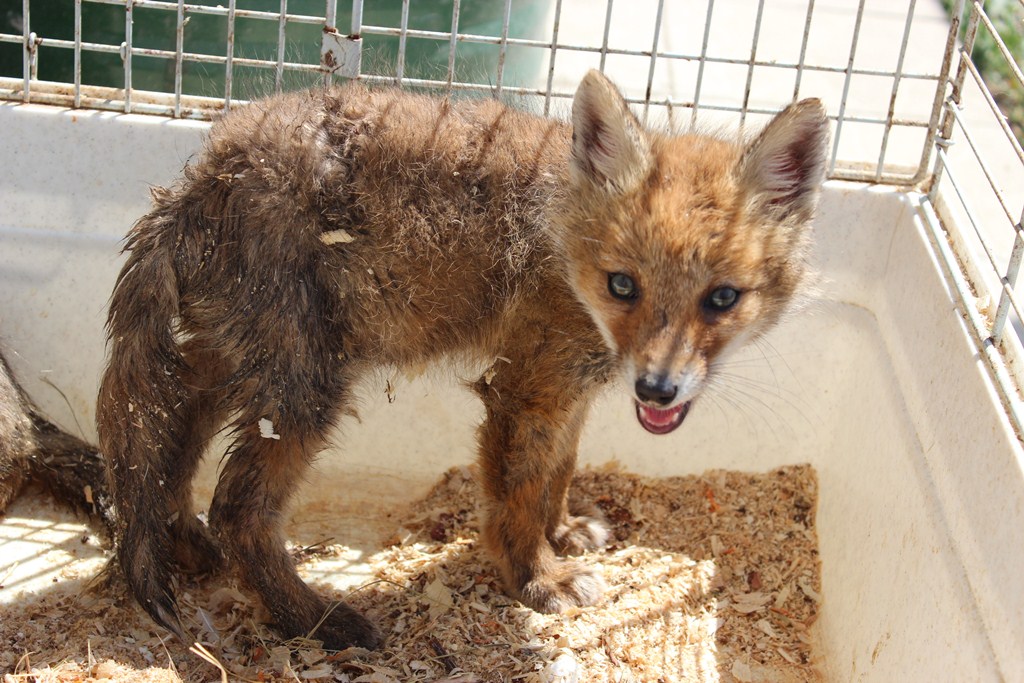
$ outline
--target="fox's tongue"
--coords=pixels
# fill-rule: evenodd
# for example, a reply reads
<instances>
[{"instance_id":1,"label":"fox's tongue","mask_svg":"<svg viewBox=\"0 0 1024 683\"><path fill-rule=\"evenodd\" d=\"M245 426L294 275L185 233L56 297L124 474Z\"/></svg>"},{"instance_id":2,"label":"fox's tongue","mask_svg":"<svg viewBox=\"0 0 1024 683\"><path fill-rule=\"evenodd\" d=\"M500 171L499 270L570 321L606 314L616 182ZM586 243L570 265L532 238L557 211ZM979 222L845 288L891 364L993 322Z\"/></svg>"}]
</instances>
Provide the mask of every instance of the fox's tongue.
<instances>
[{"instance_id":1,"label":"fox's tongue","mask_svg":"<svg viewBox=\"0 0 1024 683\"><path fill-rule=\"evenodd\" d=\"M669 409L659 409L636 403L636 411L639 422L648 432L659 435L666 434L673 431L682 423L690 408L691 402L687 402Z\"/></svg>"}]
</instances>

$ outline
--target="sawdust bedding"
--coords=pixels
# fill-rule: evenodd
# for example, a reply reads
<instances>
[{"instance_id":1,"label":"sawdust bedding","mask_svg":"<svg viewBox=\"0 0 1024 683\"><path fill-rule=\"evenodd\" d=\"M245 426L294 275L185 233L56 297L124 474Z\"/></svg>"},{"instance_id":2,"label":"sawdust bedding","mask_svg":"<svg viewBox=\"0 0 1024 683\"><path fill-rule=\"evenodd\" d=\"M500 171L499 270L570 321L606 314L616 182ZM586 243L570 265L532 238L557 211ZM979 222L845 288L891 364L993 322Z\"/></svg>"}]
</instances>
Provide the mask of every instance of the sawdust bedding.
<instances>
[{"instance_id":1,"label":"sawdust bedding","mask_svg":"<svg viewBox=\"0 0 1024 683\"><path fill-rule=\"evenodd\" d=\"M604 604L565 615L540 615L502 594L496 572L477 538L480 520L476 486L468 469L449 470L425 499L411 507L392 538L371 560L377 579L345 596L324 585L316 586L324 594L343 597L377 621L389 637L381 651L324 652L316 641L281 641L260 622L266 617L257 601L226 576L178 587L182 613L203 645L191 651L156 627L115 582L80 594L30 595L0 610L0 665L5 683L51 681L325 681L364 683L407 681L567 683L578 681L703 681L776 682L817 681L810 631L819 607L820 578L814 521L818 483L810 466L789 466L762 475L715 471L694 477L655 479L637 477L609 468L579 472L574 487L581 500L594 500L612 525L613 537L608 548L580 559L601 567L610 589ZM335 545L295 550L301 572L345 550Z\"/></svg>"}]
</instances>

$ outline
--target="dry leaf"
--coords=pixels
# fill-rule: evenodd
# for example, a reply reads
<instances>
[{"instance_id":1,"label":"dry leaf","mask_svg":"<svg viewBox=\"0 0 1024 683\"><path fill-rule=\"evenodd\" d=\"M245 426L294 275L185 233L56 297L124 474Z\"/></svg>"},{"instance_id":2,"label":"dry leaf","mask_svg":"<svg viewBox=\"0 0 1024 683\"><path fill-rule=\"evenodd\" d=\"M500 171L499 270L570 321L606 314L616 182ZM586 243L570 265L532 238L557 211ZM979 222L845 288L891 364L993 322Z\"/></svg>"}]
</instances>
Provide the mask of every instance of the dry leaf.
<instances>
[{"instance_id":1,"label":"dry leaf","mask_svg":"<svg viewBox=\"0 0 1024 683\"><path fill-rule=\"evenodd\" d=\"M207 602L207 607L212 613L219 614L228 610L236 604L243 605L248 605L249 601L241 592L234 588L230 587L223 587L218 589L212 594Z\"/></svg>"},{"instance_id":2,"label":"dry leaf","mask_svg":"<svg viewBox=\"0 0 1024 683\"><path fill-rule=\"evenodd\" d=\"M303 671L299 675L301 679L308 680L325 678L333 675L333 668L328 664L321 664Z\"/></svg>"},{"instance_id":3,"label":"dry leaf","mask_svg":"<svg viewBox=\"0 0 1024 683\"><path fill-rule=\"evenodd\" d=\"M437 578L424 588L424 596L429 602L429 614L432 619L437 617L445 613L453 607L454 603L451 591L441 582L440 578Z\"/></svg>"}]
</instances>

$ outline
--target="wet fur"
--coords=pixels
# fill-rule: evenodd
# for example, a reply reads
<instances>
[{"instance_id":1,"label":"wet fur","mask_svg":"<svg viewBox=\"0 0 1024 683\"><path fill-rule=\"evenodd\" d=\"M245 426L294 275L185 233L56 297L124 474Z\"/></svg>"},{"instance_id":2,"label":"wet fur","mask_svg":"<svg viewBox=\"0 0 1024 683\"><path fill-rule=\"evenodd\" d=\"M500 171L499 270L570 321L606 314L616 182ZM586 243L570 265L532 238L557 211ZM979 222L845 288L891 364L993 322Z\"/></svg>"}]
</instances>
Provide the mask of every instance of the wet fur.
<instances>
[{"instance_id":1,"label":"wet fur","mask_svg":"<svg viewBox=\"0 0 1024 683\"><path fill-rule=\"evenodd\" d=\"M101 531L111 536L114 519L107 488L106 468L103 460L95 447L63 431L43 416L25 394L4 358L0 355L0 513L4 512L28 483L35 483L49 491L57 501L99 522Z\"/></svg>"},{"instance_id":2,"label":"wet fur","mask_svg":"<svg viewBox=\"0 0 1024 683\"><path fill-rule=\"evenodd\" d=\"M479 361L491 367L474 385L487 411L478 435L482 482L488 512L484 533L510 593L542 612L597 603L604 587L598 572L558 556L603 546L607 534L600 520L568 510L567 492L588 407L597 391L626 367L652 356L651 338L664 347L675 330L715 350L741 329L762 330L775 319L803 278L806 228L822 172L798 165L805 188L766 189L745 160L760 149L694 136L673 138L641 130L610 82L594 72L581 84L571 125L526 114L489 100L459 102L349 84L335 89L282 95L233 112L214 125L205 151L174 188L154 192L154 209L136 224L126 242L127 259L109 304L110 357L99 395L98 426L119 517L118 556L132 590L156 621L183 635L172 591L174 569L202 571L220 566L223 553L262 598L284 636L314 636L330 647L378 645L381 636L371 623L345 605L329 605L302 583L285 551L280 527L290 496L351 400L350 389L362 374L382 366L418 366L441 358ZM737 268L762 300L744 320L716 323L721 332L694 332L690 297L718 272ZM195 519L190 485L205 444L227 420L232 438L209 513L209 530ZM607 298L607 269L629 266L642 273L650 294L629 312ZM820 105L804 103L815 123L786 151L792 167L792 147L807 145L816 164L825 126ZM261 436L259 421L269 420L278 439Z\"/></svg>"}]
</instances>

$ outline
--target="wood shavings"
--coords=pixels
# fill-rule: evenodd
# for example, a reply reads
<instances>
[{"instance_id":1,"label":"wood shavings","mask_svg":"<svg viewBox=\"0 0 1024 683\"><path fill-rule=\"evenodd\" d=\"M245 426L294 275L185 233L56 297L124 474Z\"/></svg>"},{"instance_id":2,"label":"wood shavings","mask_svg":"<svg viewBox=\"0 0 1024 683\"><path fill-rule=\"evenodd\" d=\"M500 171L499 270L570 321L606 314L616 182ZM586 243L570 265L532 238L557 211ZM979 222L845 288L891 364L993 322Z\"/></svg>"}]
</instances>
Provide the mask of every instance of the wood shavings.
<instances>
[{"instance_id":1,"label":"wood shavings","mask_svg":"<svg viewBox=\"0 0 1024 683\"><path fill-rule=\"evenodd\" d=\"M320 234L320 238L323 243L328 246L336 244L345 244L353 242L356 238L350 233L343 229L337 229Z\"/></svg>"},{"instance_id":2,"label":"wood shavings","mask_svg":"<svg viewBox=\"0 0 1024 683\"><path fill-rule=\"evenodd\" d=\"M771 596L760 592L754 592L750 593L746 593L734 596L733 601L732 608L736 611L742 614L749 614L758 611L763 610L767 604L771 600Z\"/></svg>"},{"instance_id":3,"label":"wood shavings","mask_svg":"<svg viewBox=\"0 0 1024 683\"><path fill-rule=\"evenodd\" d=\"M500 356L497 356L491 366L484 372L483 377L485 384L489 386L492 382L498 371L498 361L501 361L507 364L511 364L512 361L508 358Z\"/></svg>"},{"instance_id":4,"label":"wood shavings","mask_svg":"<svg viewBox=\"0 0 1024 683\"><path fill-rule=\"evenodd\" d=\"M183 580L179 590L181 612L202 641L193 651L152 624L120 584L86 593L79 580L0 609L0 668L10 681L197 681L228 680L450 683L624 681L735 681L754 683L817 681L810 630L822 601L814 522L818 484L810 466L793 466L758 475L716 471L697 477L658 479L635 477L610 468L579 473L572 489L581 502L595 502L611 523L611 545L578 560L600 568L610 588L603 604L566 615L536 614L504 594L495 568L478 540L481 517L477 488L468 467L447 472L427 497L397 517L389 545L370 557L373 580L347 595L322 584L313 587L326 597L345 600L377 621L387 638L381 650L323 651L316 640L281 641L260 621L267 618L260 603L228 576L198 584ZM295 554L301 568L349 549L318 543Z\"/></svg>"}]
</instances>

